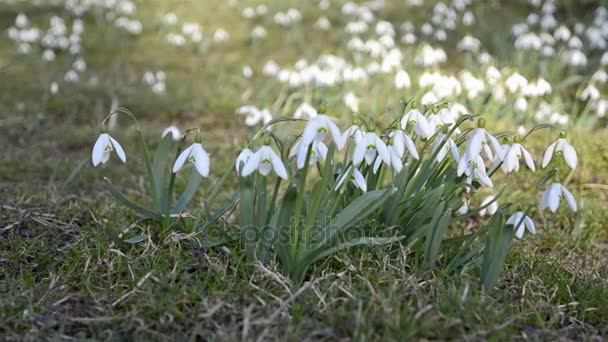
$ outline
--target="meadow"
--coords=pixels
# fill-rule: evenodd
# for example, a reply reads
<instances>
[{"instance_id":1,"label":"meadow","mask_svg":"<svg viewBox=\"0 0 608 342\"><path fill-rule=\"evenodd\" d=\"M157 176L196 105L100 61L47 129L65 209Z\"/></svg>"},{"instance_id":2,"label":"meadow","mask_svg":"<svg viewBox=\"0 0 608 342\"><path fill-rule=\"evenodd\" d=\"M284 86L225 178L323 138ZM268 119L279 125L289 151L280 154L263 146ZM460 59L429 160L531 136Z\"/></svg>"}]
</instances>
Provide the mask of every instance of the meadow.
<instances>
[{"instance_id":1,"label":"meadow","mask_svg":"<svg viewBox=\"0 0 608 342\"><path fill-rule=\"evenodd\" d=\"M505 1L339 0L0 0L0 340L605 340L608 335L608 9L604 1L534 0ZM104 138L106 132L122 146Z\"/></svg>"}]
</instances>

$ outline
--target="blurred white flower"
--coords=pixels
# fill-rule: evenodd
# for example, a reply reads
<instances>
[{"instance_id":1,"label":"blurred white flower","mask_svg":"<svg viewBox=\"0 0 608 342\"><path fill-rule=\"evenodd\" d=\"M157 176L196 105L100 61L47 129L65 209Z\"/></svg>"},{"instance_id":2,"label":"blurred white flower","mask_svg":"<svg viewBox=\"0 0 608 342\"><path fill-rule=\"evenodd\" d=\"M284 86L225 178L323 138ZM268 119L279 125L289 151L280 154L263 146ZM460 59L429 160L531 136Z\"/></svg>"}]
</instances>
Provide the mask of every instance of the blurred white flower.
<instances>
[{"instance_id":1,"label":"blurred white flower","mask_svg":"<svg viewBox=\"0 0 608 342\"><path fill-rule=\"evenodd\" d=\"M526 229L532 234L536 234L536 228L534 223L530 217L526 215L522 212L517 212L507 219L506 225L511 225L515 231L515 234L518 239L522 238Z\"/></svg>"},{"instance_id":2,"label":"blurred white flower","mask_svg":"<svg viewBox=\"0 0 608 342\"><path fill-rule=\"evenodd\" d=\"M397 89L406 89L411 87L411 80L409 74L404 70L400 70L396 73L395 77L394 84Z\"/></svg>"},{"instance_id":3,"label":"blurred white flower","mask_svg":"<svg viewBox=\"0 0 608 342\"><path fill-rule=\"evenodd\" d=\"M181 134L180 129L173 125L171 125L164 130L162 134L162 137L164 137L168 134L171 134L172 139L175 141L179 141L181 138Z\"/></svg>"},{"instance_id":4,"label":"blurred white flower","mask_svg":"<svg viewBox=\"0 0 608 342\"><path fill-rule=\"evenodd\" d=\"M481 203L481 207L485 207L478 212L481 217L490 216L494 215L498 209L498 203L499 202L495 201L495 196L492 195L490 196L485 197ZM493 202L490 204L488 203Z\"/></svg>"},{"instance_id":5,"label":"blurred white flower","mask_svg":"<svg viewBox=\"0 0 608 342\"><path fill-rule=\"evenodd\" d=\"M562 195L565 197L567 202L571 209L575 212L577 211L577 206L576 201L574 197L571 192L567 190L564 186L558 183L553 183L547 190L543 195L541 201L541 207L543 210L549 208L554 214L559 207Z\"/></svg>"},{"instance_id":6,"label":"blurred white flower","mask_svg":"<svg viewBox=\"0 0 608 342\"><path fill-rule=\"evenodd\" d=\"M545 152L542 163L542 168L544 168L548 165L552 158L555 153L563 154L565 160L568 166L573 170L576 168L578 161L576 150L574 148L565 137L565 134L561 134L559 139L550 145Z\"/></svg>"}]
</instances>

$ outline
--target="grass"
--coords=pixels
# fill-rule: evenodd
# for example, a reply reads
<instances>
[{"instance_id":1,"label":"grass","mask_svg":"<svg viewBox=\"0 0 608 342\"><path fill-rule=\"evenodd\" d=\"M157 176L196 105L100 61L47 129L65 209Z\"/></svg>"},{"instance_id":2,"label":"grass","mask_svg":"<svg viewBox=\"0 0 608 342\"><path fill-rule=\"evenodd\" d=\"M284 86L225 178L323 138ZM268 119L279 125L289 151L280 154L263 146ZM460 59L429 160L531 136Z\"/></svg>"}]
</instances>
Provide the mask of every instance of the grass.
<instances>
[{"instance_id":1,"label":"grass","mask_svg":"<svg viewBox=\"0 0 608 342\"><path fill-rule=\"evenodd\" d=\"M275 46L282 33L272 30L268 41L253 47L246 37L247 29L236 25L238 11L224 7L214 0L207 6L171 1L140 7L140 14L153 22L169 9L184 19L201 21L209 33L213 27L234 27L227 47L202 53L180 51L164 44L153 30L136 39L125 40L118 32L92 30L93 40L87 63L102 78L100 87L69 86L61 89L61 96L51 98L39 85L64 71L63 67L47 67L35 61L19 61L8 53L0 56L0 72L5 80L21 80L18 87L7 81L0 85L0 221L0 336L1 340L122 339L154 340L321 339L401 340L416 339L500 340L509 339L554 340L558 339L601 340L608 336L608 197L608 153L606 129L571 131L572 140L579 151L580 167L571 175L569 187L579 199L580 213L575 217L565 209L538 221L538 235L516 242L498 286L492 292L481 292L474 266L454 276L422 269L419 256L402 246L355 249L340 253L315 265L302 287L295 288L280 274L278 265L264 266L248 264L236 244L213 248L201 247L201 236L176 231L162 241L148 241L125 249L115 245L103 230L108 224L130 236L153 227L132 224L137 217L111 201L103 186L101 175L107 175L131 197L146 201L137 172L128 172L114 160L102 170L89 166L90 149L100 122L115 97L138 115L153 141L168 124L204 128L206 145L213 157L212 175L203 187L218 181L224 168L229 167L246 132L231 114L240 103L269 101L278 90L256 78L246 83L232 76L243 65L271 58L290 64L303 53L311 59L344 37L326 36L314 31L294 31L285 48ZM170 96L156 97L147 90L132 86L146 69L164 69L169 75ZM539 202L530 192L539 178L520 174L507 180L515 190L507 196L526 205ZM526 144L537 158L556 136L543 132ZM135 146L135 128L119 120L120 141L126 146ZM11 24L20 7L9 6L0 19L2 31ZM143 170L142 162L128 149L130 170ZM48 13L28 8L31 20L42 20ZM476 219L453 229L476 229L480 219ZM287 3L270 1L270 9L287 9ZM12 51L12 44L0 38L1 51ZM305 20L311 20L314 8L304 8ZM498 122L496 128L511 129L511 123ZM117 52L115 41L128 42ZM400 20L396 12L387 11L392 20ZM265 91L252 92L261 83ZM292 1L291 5L302 7L302 2Z\"/></svg>"}]
</instances>

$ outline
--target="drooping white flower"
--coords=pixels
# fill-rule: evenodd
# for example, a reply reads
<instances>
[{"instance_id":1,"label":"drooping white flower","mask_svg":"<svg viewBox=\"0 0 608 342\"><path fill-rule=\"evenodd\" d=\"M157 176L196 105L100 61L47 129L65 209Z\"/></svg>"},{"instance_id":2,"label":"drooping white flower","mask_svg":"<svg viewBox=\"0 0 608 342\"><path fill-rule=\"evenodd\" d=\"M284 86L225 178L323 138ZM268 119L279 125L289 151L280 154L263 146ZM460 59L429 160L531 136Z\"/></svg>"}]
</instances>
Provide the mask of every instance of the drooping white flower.
<instances>
[{"instance_id":1,"label":"drooping white flower","mask_svg":"<svg viewBox=\"0 0 608 342\"><path fill-rule=\"evenodd\" d=\"M343 143L346 143L348 139L352 137L356 143L357 142L360 141L363 137L364 133L358 125L353 125L346 130L345 130L342 136L342 139Z\"/></svg>"},{"instance_id":2,"label":"drooping white flower","mask_svg":"<svg viewBox=\"0 0 608 342\"><path fill-rule=\"evenodd\" d=\"M241 170L248 161L254 154L254 152L248 148L244 148L237 157L235 165L236 172L240 177Z\"/></svg>"},{"instance_id":3,"label":"drooping white flower","mask_svg":"<svg viewBox=\"0 0 608 342\"><path fill-rule=\"evenodd\" d=\"M209 154L205 150L200 142L195 142L190 146L182 151L176 160L173 166L173 173L179 172L187 161L193 164L198 172L201 176L206 177L209 175L210 165L210 161Z\"/></svg>"},{"instance_id":4,"label":"drooping white flower","mask_svg":"<svg viewBox=\"0 0 608 342\"><path fill-rule=\"evenodd\" d=\"M350 92L346 94L345 94L343 98L344 103L352 112L357 113L359 112L359 98L351 92Z\"/></svg>"},{"instance_id":5,"label":"drooping white flower","mask_svg":"<svg viewBox=\"0 0 608 342\"><path fill-rule=\"evenodd\" d=\"M463 200L462 205L457 211L458 214L463 215L467 213L468 213L469 209L469 204L467 199Z\"/></svg>"},{"instance_id":6,"label":"drooping white flower","mask_svg":"<svg viewBox=\"0 0 608 342\"><path fill-rule=\"evenodd\" d=\"M505 174L515 171L516 173L519 169L519 160L523 157L529 169L535 172L535 167L533 159L529 152L519 143L515 143L509 147L504 156L502 167Z\"/></svg>"},{"instance_id":7,"label":"drooping white flower","mask_svg":"<svg viewBox=\"0 0 608 342\"><path fill-rule=\"evenodd\" d=\"M560 134L561 137L553 143L548 147L544 154L542 165L543 169L547 166L556 152L561 152L562 153L567 164L570 168L574 170L576 168L578 161L577 153L573 146L569 143L564 134Z\"/></svg>"},{"instance_id":8,"label":"drooping white flower","mask_svg":"<svg viewBox=\"0 0 608 342\"><path fill-rule=\"evenodd\" d=\"M175 141L179 141L181 137L181 135L180 131L176 126L172 125L168 127L163 131L162 135L163 139L167 134L171 134L172 139Z\"/></svg>"},{"instance_id":9,"label":"drooping white flower","mask_svg":"<svg viewBox=\"0 0 608 342\"><path fill-rule=\"evenodd\" d=\"M479 215L484 218L486 215L491 216L498 210L498 203L499 202L495 201L495 196L487 196L481 203L481 207L487 206L479 211ZM490 204L488 203L493 202Z\"/></svg>"},{"instance_id":10,"label":"drooping white flower","mask_svg":"<svg viewBox=\"0 0 608 342\"><path fill-rule=\"evenodd\" d=\"M463 172L467 177L467 183L471 184L475 181L484 186L491 188L495 185L487 174L486 166L482 158L478 155L477 157L471 160L465 164L466 166ZM463 157L461 161L465 158Z\"/></svg>"},{"instance_id":11,"label":"drooping white flower","mask_svg":"<svg viewBox=\"0 0 608 342\"><path fill-rule=\"evenodd\" d=\"M530 217L526 215L522 212L517 212L507 219L506 225L512 225L514 230L515 230L515 234L518 239L522 238L526 229L532 234L536 234L535 224Z\"/></svg>"},{"instance_id":12,"label":"drooping white flower","mask_svg":"<svg viewBox=\"0 0 608 342\"><path fill-rule=\"evenodd\" d=\"M247 177L257 170L261 175L267 176L273 169L280 178L285 180L288 178L287 171L281 159L271 147L267 145L263 146L251 156L244 166L241 173L241 177Z\"/></svg>"},{"instance_id":13,"label":"drooping white flower","mask_svg":"<svg viewBox=\"0 0 608 342\"><path fill-rule=\"evenodd\" d=\"M480 119L479 124L480 127L476 128L471 135L468 141L466 150L459 162L457 172L460 177L467 167L467 164L475 160L481 153L483 151L490 162L503 159L503 154L502 149L497 139L484 129L485 122ZM491 144L492 148L489 148Z\"/></svg>"},{"instance_id":14,"label":"drooping white flower","mask_svg":"<svg viewBox=\"0 0 608 342\"><path fill-rule=\"evenodd\" d=\"M311 119L317 116L318 114L317 110L313 107L307 103L302 103L295 111L293 117L297 119Z\"/></svg>"},{"instance_id":15,"label":"drooping white flower","mask_svg":"<svg viewBox=\"0 0 608 342\"><path fill-rule=\"evenodd\" d=\"M360 171L356 167L352 166L352 173L347 169L339 179L336 185L335 190L343 189L342 187L345 181L349 180L358 188L364 192L368 191L367 190L367 183L364 177Z\"/></svg>"},{"instance_id":16,"label":"drooping white flower","mask_svg":"<svg viewBox=\"0 0 608 342\"><path fill-rule=\"evenodd\" d=\"M100 163L105 164L109 159L111 152L115 151L118 156L123 163L126 162L126 155L124 150L118 141L113 138L107 133L101 133L94 145L92 152L92 162L95 167L99 165Z\"/></svg>"},{"instance_id":17,"label":"drooping white flower","mask_svg":"<svg viewBox=\"0 0 608 342\"><path fill-rule=\"evenodd\" d=\"M401 129L405 131L409 124L413 124L414 130L416 134L424 139L428 139L435 133L433 128L430 124L427 119L416 107L407 112L401 120Z\"/></svg>"},{"instance_id":18,"label":"drooping white flower","mask_svg":"<svg viewBox=\"0 0 608 342\"><path fill-rule=\"evenodd\" d=\"M432 153L434 153L439 147L442 144L441 148L437 154L436 161L437 163L441 163L446 157L448 152L451 152L453 159L458 163L460 159L460 153L456 144L452 139L445 134L441 133L438 137L435 142L433 146Z\"/></svg>"},{"instance_id":19,"label":"drooping white flower","mask_svg":"<svg viewBox=\"0 0 608 342\"><path fill-rule=\"evenodd\" d=\"M404 131L400 130L396 130L391 133L391 137L393 138L393 143L392 145L397 155L400 159L404 156L406 151L411 154L414 158L418 160L419 156L415 145L413 141Z\"/></svg>"},{"instance_id":20,"label":"drooping white flower","mask_svg":"<svg viewBox=\"0 0 608 342\"><path fill-rule=\"evenodd\" d=\"M403 89L410 88L411 86L411 80L409 74L404 70L400 70L396 73L395 77L394 84L397 89Z\"/></svg>"},{"instance_id":21,"label":"drooping white flower","mask_svg":"<svg viewBox=\"0 0 608 342\"><path fill-rule=\"evenodd\" d=\"M367 132L358 143L357 141L353 154L353 165L358 166L364 159L368 165L372 164L377 156L387 165L391 164L390 152L386 144L373 132Z\"/></svg>"},{"instance_id":22,"label":"drooping white flower","mask_svg":"<svg viewBox=\"0 0 608 342\"><path fill-rule=\"evenodd\" d=\"M265 124L271 121L273 117L268 109L263 109L261 110L254 106L248 105L237 108L236 113L245 116L245 124L250 127L252 127L261 124Z\"/></svg>"},{"instance_id":23,"label":"drooping white flower","mask_svg":"<svg viewBox=\"0 0 608 342\"><path fill-rule=\"evenodd\" d=\"M328 149L326 145L321 141L313 141L309 163L309 165L315 164L320 159L325 160L327 155ZM296 160L296 164L299 169L303 168L306 161L306 157L308 148L300 148L301 144L299 140L291 151L289 157L297 156Z\"/></svg>"},{"instance_id":24,"label":"drooping white flower","mask_svg":"<svg viewBox=\"0 0 608 342\"><path fill-rule=\"evenodd\" d=\"M547 190L543 195L541 201L541 208L544 209L548 208L555 213L559 207L562 195L565 197L567 202L571 209L575 212L577 211L577 206L576 201L574 197L571 192L567 190L564 186L559 183L553 183Z\"/></svg>"},{"instance_id":25,"label":"drooping white flower","mask_svg":"<svg viewBox=\"0 0 608 342\"><path fill-rule=\"evenodd\" d=\"M301 140L297 148L298 169L304 167L306 156L310 145L314 143L322 143L328 133L330 133L336 146L340 151L343 147L345 142L343 138L342 134L336 124L326 115L320 114L309 121L303 132Z\"/></svg>"}]
</instances>

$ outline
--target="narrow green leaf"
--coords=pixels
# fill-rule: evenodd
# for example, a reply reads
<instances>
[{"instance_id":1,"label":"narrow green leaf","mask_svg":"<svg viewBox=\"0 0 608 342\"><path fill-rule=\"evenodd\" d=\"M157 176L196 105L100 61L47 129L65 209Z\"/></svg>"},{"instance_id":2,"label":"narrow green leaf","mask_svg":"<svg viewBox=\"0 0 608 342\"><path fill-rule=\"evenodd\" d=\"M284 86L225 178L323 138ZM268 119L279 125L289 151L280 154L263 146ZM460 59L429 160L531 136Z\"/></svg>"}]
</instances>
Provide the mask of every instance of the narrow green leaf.
<instances>
[{"instance_id":1,"label":"narrow green leaf","mask_svg":"<svg viewBox=\"0 0 608 342\"><path fill-rule=\"evenodd\" d=\"M117 201L123 205L131 209L141 216L144 217L148 217L158 221L162 219L161 215L141 207L127 199L107 178L104 178L107 187L110 192Z\"/></svg>"},{"instance_id":2,"label":"narrow green leaf","mask_svg":"<svg viewBox=\"0 0 608 342\"><path fill-rule=\"evenodd\" d=\"M331 247L327 248L318 249L308 255L300 261L307 266L335 253L342 250L357 246L367 246L382 245L391 244L402 240L405 236L396 236L394 237L363 237L350 240Z\"/></svg>"},{"instance_id":3,"label":"narrow green leaf","mask_svg":"<svg viewBox=\"0 0 608 342\"><path fill-rule=\"evenodd\" d=\"M356 199L352 202L339 213L335 217L329 225L324 228L323 236L318 246L323 246L334 240L337 234L354 225L358 222L364 219L380 207L395 193L396 189L393 188L382 190L378 190L367 192ZM309 246L304 246L304 248L309 248Z\"/></svg>"},{"instance_id":4,"label":"narrow green leaf","mask_svg":"<svg viewBox=\"0 0 608 342\"><path fill-rule=\"evenodd\" d=\"M143 234L123 241L126 243L129 244L137 244L144 241L148 239L147 235Z\"/></svg>"},{"instance_id":5,"label":"narrow green leaf","mask_svg":"<svg viewBox=\"0 0 608 342\"><path fill-rule=\"evenodd\" d=\"M431 222L428 231L427 237L425 243L424 259L427 266L433 266L436 261L439 254L440 248L444 235L451 220L451 208L446 208L445 203L443 203L437 207L434 218Z\"/></svg>"},{"instance_id":6,"label":"narrow green leaf","mask_svg":"<svg viewBox=\"0 0 608 342\"><path fill-rule=\"evenodd\" d=\"M159 211L163 211L166 206L167 196L165 189L165 179L167 164L169 157L169 153L172 143L172 138L171 134L167 134L162 140L157 149L152 164L152 179L156 204Z\"/></svg>"},{"instance_id":7,"label":"narrow green leaf","mask_svg":"<svg viewBox=\"0 0 608 342\"><path fill-rule=\"evenodd\" d=\"M483 254L483 259L481 271L481 278L483 286L485 290L491 290L498 281L506 260L513 236L513 231L502 226L502 215L499 214L492 220L489 234L487 238Z\"/></svg>"},{"instance_id":8,"label":"narrow green leaf","mask_svg":"<svg viewBox=\"0 0 608 342\"><path fill-rule=\"evenodd\" d=\"M178 200L172 211L172 214L179 214L183 212L188 206L192 200L199 188L203 178L195 169L193 169L191 178L184 191Z\"/></svg>"}]
</instances>

